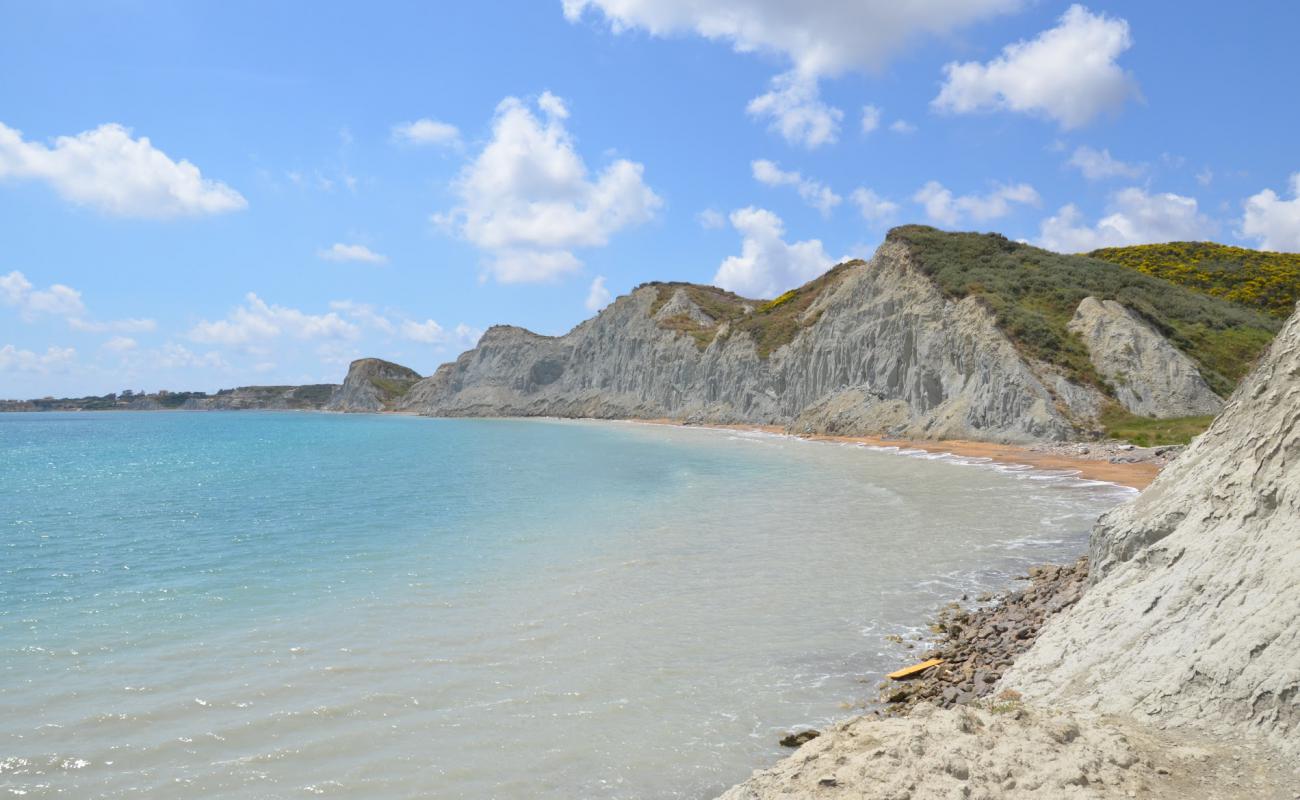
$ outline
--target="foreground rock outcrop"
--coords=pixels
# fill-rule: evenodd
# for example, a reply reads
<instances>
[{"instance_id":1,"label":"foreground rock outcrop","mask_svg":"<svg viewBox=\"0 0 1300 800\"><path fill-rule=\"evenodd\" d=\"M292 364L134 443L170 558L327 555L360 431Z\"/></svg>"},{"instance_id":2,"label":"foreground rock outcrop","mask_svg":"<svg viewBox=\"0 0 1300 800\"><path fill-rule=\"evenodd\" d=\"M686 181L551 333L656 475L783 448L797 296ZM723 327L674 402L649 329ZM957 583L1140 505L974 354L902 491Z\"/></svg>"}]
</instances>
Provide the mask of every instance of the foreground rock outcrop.
<instances>
[{"instance_id":1,"label":"foreground rock outcrop","mask_svg":"<svg viewBox=\"0 0 1300 800\"><path fill-rule=\"evenodd\" d=\"M1004 683L1034 700L1138 717L1163 726L1196 726L1216 732L1254 733L1295 756L1300 756L1300 317L1298 313L1287 323L1260 364L1233 395L1220 417L1133 502L1102 517L1090 541L1095 583L1076 608L1059 624L1050 626L1007 676Z\"/></svg>"},{"instance_id":2,"label":"foreground rock outcrop","mask_svg":"<svg viewBox=\"0 0 1300 800\"><path fill-rule=\"evenodd\" d=\"M1299 312L1289 320L1257 367L1236 391L1215 423L1136 500L1104 516L1093 530L1091 585L1073 607L1046 622L1033 646L1016 660L993 689L993 699L953 710L920 703L911 715L896 719L864 717L841 724L724 795L727 800L814 797L896 798L983 797L1295 797L1300 791L1300 508L1300 317Z\"/></svg>"},{"instance_id":3,"label":"foreground rock outcrop","mask_svg":"<svg viewBox=\"0 0 1300 800\"><path fill-rule=\"evenodd\" d=\"M1006 698L983 708L942 709L931 705L918 706L907 718L860 717L835 726L772 768L721 795L721 800L860 800L865 797L886 800L1014 800L1130 798L1149 800L1209 800L1213 798L1293 800L1291 765L1282 758L1199 735L1162 731L1120 718L1101 718L1033 708Z\"/></svg>"},{"instance_id":4,"label":"foreground rock outcrop","mask_svg":"<svg viewBox=\"0 0 1300 800\"><path fill-rule=\"evenodd\" d=\"M988 301L975 293L956 297L922 266L915 243L893 232L870 262L847 262L805 286L770 302L747 300L715 288L681 284L646 284L563 336L547 338L510 325L490 328L475 348L417 384L394 404L399 409L439 416L546 416L613 418L672 418L686 421L782 425L797 433L884 434L909 438L961 438L997 441L1065 440L1094 432L1101 412L1116 399L1142 414L1181 415L1216 409L1220 401L1199 374L1194 363L1154 329L1112 301L1096 305L1105 313L1080 312L1106 378L1126 389L1113 399L1075 370L1037 358L1011 339ZM1025 332L1061 349L1079 346L1032 330ZM983 241L980 246L1024 248L999 237Z\"/></svg>"}]
</instances>

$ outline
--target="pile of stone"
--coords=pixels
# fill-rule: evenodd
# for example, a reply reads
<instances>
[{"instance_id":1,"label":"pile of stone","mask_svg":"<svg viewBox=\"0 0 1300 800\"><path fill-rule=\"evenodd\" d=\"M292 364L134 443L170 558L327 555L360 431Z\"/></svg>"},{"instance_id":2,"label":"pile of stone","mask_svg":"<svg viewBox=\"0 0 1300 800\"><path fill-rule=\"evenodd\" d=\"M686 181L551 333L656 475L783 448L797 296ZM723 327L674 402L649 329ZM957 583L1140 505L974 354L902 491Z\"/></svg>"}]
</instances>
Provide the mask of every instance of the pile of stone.
<instances>
[{"instance_id":1,"label":"pile of stone","mask_svg":"<svg viewBox=\"0 0 1300 800\"><path fill-rule=\"evenodd\" d=\"M1106 440L1091 442L1042 442L1029 446L1028 450L1071 458L1118 463L1152 463L1164 468L1186 448L1182 445L1167 445L1151 447L1142 447L1116 440Z\"/></svg>"},{"instance_id":2,"label":"pile of stone","mask_svg":"<svg viewBox=\"0 0 1300 800\"><path fill-rule=\"evenodd\" d=\"M1051 617L1078 602L1087 585L1088 561L1082 558L1072 565L1049 565L1031 568L1028 575L1030 586L994 597L981 597L987 604L971 609L952 604L943 610L932 627L938 638L935 646L921 657L921 661L938 660L942 662L900 681L888 681L882 685L885 713L906 713L918 703L930 703L945 707L963 705L990 693L1006 668L1034 642L1043 624Z\"/></svg>"}]
</instances>

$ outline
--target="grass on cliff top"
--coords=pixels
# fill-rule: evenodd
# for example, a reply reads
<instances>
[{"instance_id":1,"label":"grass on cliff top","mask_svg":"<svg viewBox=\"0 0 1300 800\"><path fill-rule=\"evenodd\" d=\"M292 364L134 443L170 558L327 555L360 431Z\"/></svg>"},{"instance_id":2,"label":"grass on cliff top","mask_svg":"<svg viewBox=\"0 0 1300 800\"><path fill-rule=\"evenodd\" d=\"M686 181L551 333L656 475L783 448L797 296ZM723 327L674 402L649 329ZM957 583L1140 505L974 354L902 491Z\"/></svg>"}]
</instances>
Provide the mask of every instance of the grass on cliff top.
<instances>
[{"instance_id":1,"label":"grass on cliff top","mask_svg":"<svg viewBox=\"0 0 1300 800\"><path fill-rule=\"evenodd\" d=\"M1099 249L1089 253L1090 257L1121 265L1203 293L1257 309L1283 320L1291 314L1300 295L1300 253L1282 253L1259 251L1207 242L1172 242L1170 243Z\"/></svg>"},{"instance_id":2,"label":"grass on cliff top","mask_svg":"<svg viewBox=\"0 0 1300 800\"><path fill-rule=\"evenodd\" d=\"M692 335L701 350L707 347L716 337L723 322L731 322L730 335L745 331L753 338L760 358L767 358L771 353L793 340L801 330L814 324L820 315L803 319L804 314L815 301L827 291L836 286L852 267L862 265L862 261L848 261L835 266L817 278L770 301L752 300L715 287L676 282L649 284L657 287L658 293L649 311L652 317L669 301L677 290L684 290L690 299L714 320L714 324L701 324L684 315L678 315L658 322L663 327Z\"/></svg>"},{"instance_id":3,"label":"grass on cliff top","mask_svg":"<svg viewBox=\"0 0 1300 800\"><path fill-rule=\"evenodd\" d=\"M1214 419L1214 415L1161 419L1156 419L1134 415L1116 405L1103 412L1100 420L1108 438L1121 439L1142 447L1188 444L1193 438L1206 430Z\"/></svg>"},{"instance_id":4,"label":"grass on cliff top","mask_svg":"<svg viewBox=\"0 0 1300 800\"><path fill-rule=\"evenodd\" d=\"M978 297L994 314L998 326L1024 354L1060 367L1069 377L1113 393L1092 367L1085 344L1066 328L1080 301L1089 296L1115 300L1138 313L1196 362L1208 384L1225 397L1249 369L1280 327L1280 321L1254 309L1196 292L1141 272L1087 256L1064 255L1013 242L998 234L951 233L913 224L892 230L888 238L908 244L918 264L950 298Z\"/></svg>"},{"instance_id":5,"label":"grass on cliff top","mask_svg":"<svg viewBox=\"0 0 1300 800\"><path fill-rule=\"evenodd\" d=\"M391 401L404 395L418 381L375 377L371 377L370 382L380 391L382 398L385 402Z\"/></svg>"}]
</instances>

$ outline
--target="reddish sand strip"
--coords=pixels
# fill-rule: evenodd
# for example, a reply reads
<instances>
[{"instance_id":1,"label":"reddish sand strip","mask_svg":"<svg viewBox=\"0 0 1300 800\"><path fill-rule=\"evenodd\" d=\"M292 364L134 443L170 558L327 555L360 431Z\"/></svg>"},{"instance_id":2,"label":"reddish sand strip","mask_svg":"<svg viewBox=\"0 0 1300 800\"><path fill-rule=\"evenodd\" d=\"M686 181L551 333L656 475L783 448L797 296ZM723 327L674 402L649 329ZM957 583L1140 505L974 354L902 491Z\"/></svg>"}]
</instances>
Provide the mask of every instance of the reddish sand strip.
<instances>
[{"instance_id":1,"label":"reddish sand strip","mask_svg":"<svg viewBox=\"0 0 1300 800\"><path fill-rule=\"evenodd\" d=\"M1026 465L1036 469L1077 471L1080 478L1111 482L1140 490L1149 485L1160 471L1160 466L1150 462L1128 463L1112 463L1106 460L1084 458L1036 451L1024 446L950 439L942 440L908 440L869 436L840 436L806 435L801 437L809 440L861 444L880 447L896 447L902 449L915 449L933 453L949 453L956 456L987 458L997 463ZM705 425L701 426L734 430L748 430L787 435L787 430L778 426L748 425ZM666 419L642 420L653 424L684 425L681 421Z\"/></svg>"}]
</instances>

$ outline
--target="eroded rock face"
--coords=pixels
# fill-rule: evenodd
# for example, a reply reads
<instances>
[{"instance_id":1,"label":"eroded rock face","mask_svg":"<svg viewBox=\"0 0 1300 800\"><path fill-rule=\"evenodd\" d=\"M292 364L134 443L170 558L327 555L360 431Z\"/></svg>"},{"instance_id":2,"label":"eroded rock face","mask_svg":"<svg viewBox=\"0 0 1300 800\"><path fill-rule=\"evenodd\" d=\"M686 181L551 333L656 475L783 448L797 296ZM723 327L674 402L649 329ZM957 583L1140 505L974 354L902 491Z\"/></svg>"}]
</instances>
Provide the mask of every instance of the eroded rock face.
<instances>
[{"instance_id":1,"label":"eroded rock face","mask_svg":"<svg viewBox=\"0 0 1300 800\"><path fill-rule=\"evenodd\" d=\"M1090 543L1094 583L1076 607L1046 627L1036 643L1005 676L1003 684L1034 700L1144 718L1161 725L1203 727L1215 732L1261 735L1292 755L1300 755L1300 316L1290 318L1257 367L1236 390L1218 419L1134 501L1105 515L1096 526Z\"/></svg>"},{"instance_id":2,"label":"eroded rock face","mask_svg":"<svg viewBox=\"0 0 1300 800\"><path fill-rule=\"evenodd\" d=\"M1215 414L1222 406L1222 399L1211 390L1192 360L1182 353L1140 316L1116 301L1087 297L1080 303L1068 327L1082 338L1089 351L1093 365L1115 388L1116 399L1129 411L1138 415L1163 418Z\"/></svg>"},{"instance_id":3,"label":"eroded rock face","mask_svg":"<svg viewBox=\"0 0 1300 800\"><path fill-rule=\"evenodd\" d=\"M748 333L722 330L702 349L693 336L662 324L664 315L696 321L711 319L679 289L652 317L657 287L641 287L562 337L543 337L515 327L493 327L476 347L415 386L398 405L424 414L454 416L577 416L603 418L672 418L703 422L789 425L798 432L885 433L917 438L958 437L1002 441L1068 438L1074 431L1073 413L1089 414L1100 398L1096 390L1072 385L1068 395L1049 389L1040 373L1055 383L1057 376L1028 364L997 328L990 313L974 299L950 301L913 265L906 245L887 241L869 264L857 265L803 313L808 327L763 359Z\"/></svg>"},{"instance_id":4,"label":"eroded rock face","mask_svg":"<svg viewBox=\"0 0 1300 800\"><path fill-rule=\"evenodd\" d=\"M417 372L401 365L375 358L365 358L352 361L344 382L325 405L325 410L356 412L372 412L390 409L422 378Z\"/></svg>"}]
</instances>

